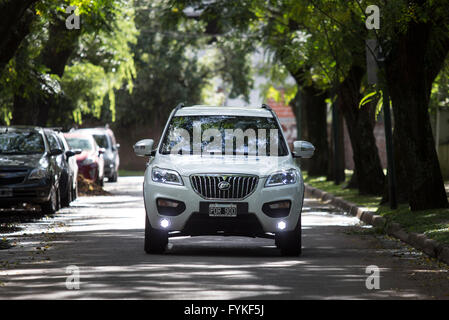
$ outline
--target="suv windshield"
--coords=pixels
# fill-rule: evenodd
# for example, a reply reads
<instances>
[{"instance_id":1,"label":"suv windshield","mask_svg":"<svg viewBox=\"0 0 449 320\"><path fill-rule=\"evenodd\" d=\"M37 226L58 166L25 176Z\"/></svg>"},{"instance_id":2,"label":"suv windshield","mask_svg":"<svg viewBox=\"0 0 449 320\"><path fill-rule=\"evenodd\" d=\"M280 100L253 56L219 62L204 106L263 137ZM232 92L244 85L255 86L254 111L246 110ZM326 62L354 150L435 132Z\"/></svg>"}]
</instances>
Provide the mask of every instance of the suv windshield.
<instances>
[{"instance_id":1,"label":"suv windshield","mask_svg":"<svg viewBox=\"0 0 449 320\"><path fill-rule=\"evenodd\" d=\"M0 132L0 154L35 154L44 153L45 149L44 142L42 136L39 132L33 131L8 131L4 132Z\"/></svg>"},{"instance_id":2,"label":"suv windshield","mask_svg":"<svg viewBox=\"0 0 449 320\"><path fill-rule=\"evenodd\" d=\"M220 115L215 115L211 116L174 116L163 139L160 150L160 154L175 154L190 155L194 154L233 155L260 156L284 156L288 155L288 149L281 132L274 118Z\"/></svg>"}]
</instances>

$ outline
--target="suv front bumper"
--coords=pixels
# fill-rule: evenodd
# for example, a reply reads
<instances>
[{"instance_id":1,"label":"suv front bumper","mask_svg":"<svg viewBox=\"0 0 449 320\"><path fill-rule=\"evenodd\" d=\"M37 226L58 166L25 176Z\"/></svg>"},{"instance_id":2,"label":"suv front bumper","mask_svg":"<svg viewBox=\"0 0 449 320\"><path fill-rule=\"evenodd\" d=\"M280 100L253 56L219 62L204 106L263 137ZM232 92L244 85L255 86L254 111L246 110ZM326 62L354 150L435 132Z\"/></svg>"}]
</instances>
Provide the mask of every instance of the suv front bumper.
<instances>
[{"instance_id":1,"label":"suv front bumper","mask_svg":"<svg viewBox=\"0 0 449 320\"><path fill-rule=\"evenodd\" d=\"M274 233L282 231L293 231L297 225L302 211L304 187L302 180L294 184L264 188L266 178L260 178L256 189L251 195L241 200L225 199L209 200L202 197L193 190L188 177L183 177L184 186L166 184L153 182L147 173L144 185L144 199L147 215L153 228L169 231L179 231L184 234L199 235L215 234L216 230L231 234L255 236L264 233ZM248 203L248 212L234 217L211 217L200 208L200 202L219 203ZM281 218L271 218L261 210L264 204L279 201L289 200L291 202L289 215ZM179 201L185 204L183 212L175 216L160 214L155 201L160 198ZM279 229L278 225L282 220L285 224L284 229ZM164 229L161 225L161 220L166 220Z\"/></svg>"}]
</instances>

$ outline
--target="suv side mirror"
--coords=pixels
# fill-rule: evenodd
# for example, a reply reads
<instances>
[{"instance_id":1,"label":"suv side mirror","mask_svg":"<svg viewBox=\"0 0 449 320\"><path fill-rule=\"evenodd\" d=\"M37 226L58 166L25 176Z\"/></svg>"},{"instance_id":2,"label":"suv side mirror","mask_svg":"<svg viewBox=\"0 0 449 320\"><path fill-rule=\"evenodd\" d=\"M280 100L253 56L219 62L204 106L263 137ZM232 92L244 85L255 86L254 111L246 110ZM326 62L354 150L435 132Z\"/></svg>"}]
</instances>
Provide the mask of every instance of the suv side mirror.
<instances>
[{"instance_id":1,"label":"suv side mirror","mask_svg":"<svg viewBox=\"0 0 449 320\"><path fill-rule=\"evenodd\" d=\"M310 158L314 155L315 147L310 142L304 141L294 141L293 145L294 147L294 155L292 155L296 158Z\"/></svg>"},{"instance_id":2,"label":"suv side mirror","mask_svg":"<svg viewBox=\"0 0 449 320\"><path fill-rule=\"evenodd\" d=\"M120 145L118 142L115 146L117 150L120 149Z\"/></svg>"},{"instance_id":3,"label":"suv side mirror","mask_svg":"<svg viewBox=\"0 0 449 320\"><path fill-rule=\"evenodd\" d=\"M49 156L57 156L63 154L63 150L59 149L51 149L49 153Z\"/></svg>"},{"instance_id":4,"label":"suv side mirror","mask_svg":"<svg viewBox=\"0 0 449 320\"><path fill-rule=\"evenodd\" d=\"M133 147L134 151L136 155L142 157L147 156L151 156L152 152L152 149L154 144L154 140L152 139L145 139L137 142Z\"/></svg>"}]
</instances>

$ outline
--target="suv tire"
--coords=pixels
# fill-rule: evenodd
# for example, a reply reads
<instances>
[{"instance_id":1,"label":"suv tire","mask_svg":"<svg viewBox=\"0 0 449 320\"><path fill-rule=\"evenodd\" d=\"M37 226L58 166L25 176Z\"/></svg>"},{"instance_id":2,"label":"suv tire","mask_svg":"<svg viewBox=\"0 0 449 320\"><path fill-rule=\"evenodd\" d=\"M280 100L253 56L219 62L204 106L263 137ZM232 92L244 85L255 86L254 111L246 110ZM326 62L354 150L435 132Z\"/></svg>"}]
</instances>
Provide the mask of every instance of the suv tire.
<instances>
[{"instance_id":1,"label":"suv tire","mask_svg":"<svg viewBox=\"0 0 449 320\"><path fill-rule=\"evenodd\" d=\"M144 249L147 254L162 254L165 250L168 243L168 232L152 228L147 215L145 212L145 232Z\"/></svg>"},{"instance_id":2,"label":"suv tire","mask_svg":"<svg viewBox=\"0 0 449 320\"><path fill-rule=\"evenodd\" d=\"M296 227L293 231L284 232L276 233L275 238L276 247L280 248L282 256L300 256L302 251L301 216Z\"/></svg>"}]
</instances>

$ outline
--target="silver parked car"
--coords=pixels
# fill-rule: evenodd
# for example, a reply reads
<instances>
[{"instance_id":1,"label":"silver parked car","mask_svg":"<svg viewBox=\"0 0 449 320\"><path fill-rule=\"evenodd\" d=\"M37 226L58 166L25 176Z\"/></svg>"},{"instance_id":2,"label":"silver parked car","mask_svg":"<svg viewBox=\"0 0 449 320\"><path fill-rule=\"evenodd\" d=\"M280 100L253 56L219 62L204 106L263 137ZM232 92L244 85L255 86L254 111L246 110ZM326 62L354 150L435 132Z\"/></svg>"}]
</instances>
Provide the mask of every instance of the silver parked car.
<instances>
[{"instance_id":1,"label":"silver parked car","mask_svg":"<svg viewBox=\"0 0 449 320\"><path fill-rule=\"evenodd\" d=\"M102 154L104 161L104 176L107 177L109 182L117 182L118 177L119 163L120 165L119 151L120 145L116 141L114 134L112 130L106 127L101 128L85 128L76 130L75 132L92 135L100 148L102 148L106 151Z\"/></svg>"}]
</instances>

